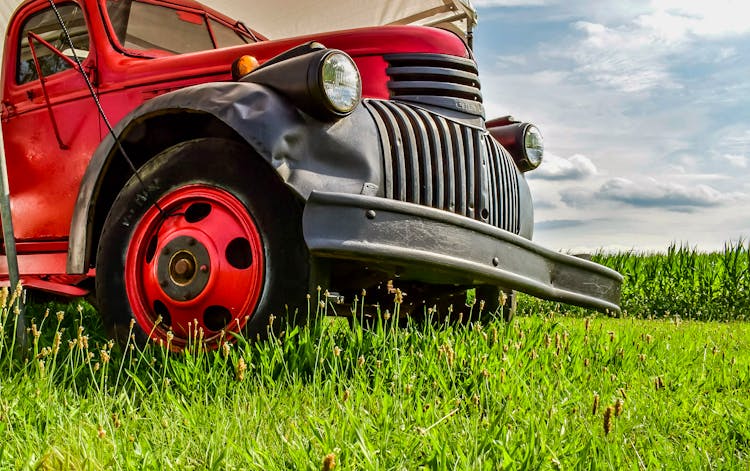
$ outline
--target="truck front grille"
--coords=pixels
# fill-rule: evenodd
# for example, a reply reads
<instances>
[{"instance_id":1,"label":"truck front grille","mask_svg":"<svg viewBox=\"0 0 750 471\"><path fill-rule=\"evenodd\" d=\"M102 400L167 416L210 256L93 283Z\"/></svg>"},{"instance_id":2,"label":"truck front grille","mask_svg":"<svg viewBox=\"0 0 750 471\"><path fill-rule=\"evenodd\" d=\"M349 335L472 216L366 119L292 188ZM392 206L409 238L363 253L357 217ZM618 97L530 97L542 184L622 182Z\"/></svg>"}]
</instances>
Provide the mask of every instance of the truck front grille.
<instances>
[{"instance_id":1,"label":"truck front grille","mask_svg":"<svg viewBox=\"0 0 750 471\"><path fill-rule=\"evenodd\" d=\"M389 77L388 87L391 99L400 101L411 102L445 108L478 116L483 116L484 112L476 63L472 60L448 55L436 54L388 54L383 56L389 66L386 71Z\"/></svg>"},{"instance_id":2,"label":"truck front grille","mask_svg":"<svg viewBox=\"0 0 750 471\"><path fill-rule=\"evenodd\" d=\"M478 220L517 234L520 230L518 175L512 159L502 147L483 130L467 126L421 109L393 101L367 100L366 104L378 125L384 154L384 197L445 210Z\"/></svg>"}]
</instances>

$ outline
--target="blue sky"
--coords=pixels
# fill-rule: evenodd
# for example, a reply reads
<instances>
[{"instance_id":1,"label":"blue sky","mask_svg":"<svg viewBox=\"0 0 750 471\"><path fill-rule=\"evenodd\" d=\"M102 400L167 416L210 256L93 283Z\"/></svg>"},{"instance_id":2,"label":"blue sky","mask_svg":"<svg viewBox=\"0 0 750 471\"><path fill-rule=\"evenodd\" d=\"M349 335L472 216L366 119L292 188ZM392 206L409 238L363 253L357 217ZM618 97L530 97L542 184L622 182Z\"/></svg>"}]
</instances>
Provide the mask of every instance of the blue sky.
<instances>
[{"instance_id":1,"label":"blue sky","mask_svg":"<svg viewBox=\"0 0 750 471\"><path fill-rule=\"evenodd\" d=\"M707 250L721 248L724 242L750 236L750 24L746 2L721 0L705 1L654 0L629 2L565 0L473 0L480 14L474 42L488 118L509 114L538 125L544 134L547 152L545 164L527 175L535 199L536 217L535 240L549 247L567 250L617 249L664 250L672 240Z\"/></svg>"}]
</instances>

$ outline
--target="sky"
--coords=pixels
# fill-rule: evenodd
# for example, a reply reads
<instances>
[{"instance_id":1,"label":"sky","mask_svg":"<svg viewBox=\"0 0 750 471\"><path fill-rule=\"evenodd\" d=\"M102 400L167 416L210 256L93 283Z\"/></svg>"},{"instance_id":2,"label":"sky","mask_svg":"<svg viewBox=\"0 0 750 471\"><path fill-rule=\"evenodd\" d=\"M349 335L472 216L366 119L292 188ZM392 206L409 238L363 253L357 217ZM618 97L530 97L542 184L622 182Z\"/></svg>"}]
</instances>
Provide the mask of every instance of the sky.
<instances>
[{"instance_id":1,"label":"sky","mask_svg":"<svg viewBox=\"0 0 750 471\"><path fill-rule=\"evenodd\" d=\"M541 168L526 174L535 202L535 241L554 249L571 251L614 250L664 250L673 242L705 250L720 249L725 242L750 238L750 25L748 0L471 0L479 13L479 25L475 34L475 49L488 118L509 115L536 124L545 136L546 156ZM18 0L0 0L0 20L8 15ZM203 0L208 3L246 8L225 0Z\"/></svg>"},{"instance_id":2,"label":"sky","mask_svg":"<svg viewBox=\"0 0 750 471\"><path fill-rule=\"evenodd\" d=\"M557 250L588 251L597 249L663 251L673 242L705 250L721 249L725 242L750 238L750 33L750 5L743 1L717 0L590 1L576 0L473 0L480 16L474 43L488 118L509 115L536 124L545 136L546 156L541 168L526 174L535 203L535 241Z\"/></svg>"}]
</instances>

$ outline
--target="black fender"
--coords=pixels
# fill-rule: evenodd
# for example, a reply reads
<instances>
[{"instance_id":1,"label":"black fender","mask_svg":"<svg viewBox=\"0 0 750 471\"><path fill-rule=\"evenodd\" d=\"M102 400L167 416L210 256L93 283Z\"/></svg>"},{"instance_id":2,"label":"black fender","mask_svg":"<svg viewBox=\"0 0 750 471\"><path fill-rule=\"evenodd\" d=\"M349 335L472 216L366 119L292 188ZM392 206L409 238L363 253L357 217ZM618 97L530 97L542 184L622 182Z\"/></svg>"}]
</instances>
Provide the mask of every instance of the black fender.
<instances>
[{"instance_id":1,"label":"black fender","mask_svg":"<svg viewBox=\"0 0 750 471\"><path fill-rule=\"evenodd\" d=\"M227 132L249 144L248 155L237 158L261 158L268 162L293 191L305 200L314 191L380 195L382 176L382 152L377 127L370 114L361 105L350 115L333 122L321 122L298 110L288 99L267 87L253 83L228 82L197 85L159 96L138 107L117 124L115 133L137 168L154 155L142 156L137 143L147 141L161 132L154 124L166 115L207 116L213 122L220 121L224 138ZM96 216L107 215L109 204L99 204L99 195L103 192L107 174L117 158L124 160L113 137L109 135L96 148L82 179L71 223L67 264L67 273L82 274L88 272L99 228L95 227ZM209 137L216 126L206 126L198 137ZM106 188L110 192L118 192L120 188Z\"/></svg>"}]
</instances>

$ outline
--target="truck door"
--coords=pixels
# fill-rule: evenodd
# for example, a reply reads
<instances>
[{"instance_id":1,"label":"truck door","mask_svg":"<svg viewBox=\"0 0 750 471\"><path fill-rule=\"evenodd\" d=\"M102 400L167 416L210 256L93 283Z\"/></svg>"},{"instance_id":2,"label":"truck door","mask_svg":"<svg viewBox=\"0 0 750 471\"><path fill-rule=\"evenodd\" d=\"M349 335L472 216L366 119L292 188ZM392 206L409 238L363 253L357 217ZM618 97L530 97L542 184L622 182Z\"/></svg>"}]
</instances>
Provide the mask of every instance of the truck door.
<instances>
[{"instance_id":1,"label":"truck door","mask_svg":"<svg viewBox=\"0 0 750 471\"><path fill-rule=\"evenodd\" d=\"M59 241L58 248L65 250L71 216L82 176L93 151L100 140L98 115L85 83L72 58L74 53L81 59L84 71L95 80L96 52L90 39L85 11L81 3L69 0L57 6L73 41L73 48L68 42L54 12L47 2L37 2L20 10L10 22L3 67L2 119L15 233L19 242L32 241Z\"/></svg>"}]
</instances>

